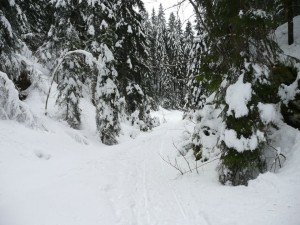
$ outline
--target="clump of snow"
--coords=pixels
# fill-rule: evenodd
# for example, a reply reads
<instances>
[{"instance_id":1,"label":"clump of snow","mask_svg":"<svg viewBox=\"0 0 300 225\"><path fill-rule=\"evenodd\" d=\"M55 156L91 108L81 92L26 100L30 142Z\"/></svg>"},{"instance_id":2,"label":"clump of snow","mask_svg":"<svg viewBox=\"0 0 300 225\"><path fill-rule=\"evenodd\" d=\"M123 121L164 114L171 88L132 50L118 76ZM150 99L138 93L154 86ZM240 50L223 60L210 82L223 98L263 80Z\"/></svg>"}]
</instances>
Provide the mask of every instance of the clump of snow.
<instances>
[{"instance_id":1,"label":"clump of snow","mask_svg":"<svg viewBox=\"0 0 300 225\"><path fill-rule=\"evenodd\" d=\"M278 121L278 116L277 114L278 110L276 110L276 106L273 104L264 104L260 102L258 104L259 114L260 112L260 117L262 121L265 124L269 124L267 123Z\"/></svg>"},{"instance_id":2,"label":"clump of snow","mask_svg":"<svg viewBox=\"0 0 300 225\"><path fill-rule=\"evenodd\" d=\"M265 139L264 134L260 131L259 130L249 138L246 138L242 136L239 139L235 130L229 129L231 130L226 129L224 133L224 141L228 147L233 148L239 152L242 152L246 150L255 150L257 147L259 142L264 141Z\"/></svg>"},{"instance_id":3,"label":"clump of snow","mask_svg":"<svg viewBox=\"0 0 300 225\"><path fill-rule=\"evenodd\" d=\"M129 33L133 33L132 29L130 25L128 25L127 33L128 32Z\"/></svg>"},{"instance_id":4,"label":"clump of snow","mask_svg":"<svg viewBox=\"0 0 300 225\"><path fill-rule=\"evenodd\" d=\"M90 25L88 29L88 34L93 35L95 35L95 30L93 25Z\"/></svg>"},{"instance_id":5,"label":"clump of snow","mask_svg":"<svg viewBox=\"0 0 300 225\"><path fill-rule=\"evenodd\" d=\"M107 22L104 20L103 20L100 25L100 29L106 29L108 26Z\"/></svg>"},{"instance_id":6,"label":"clump of snow","mask_svg":"<svg viewBox=\"0 0 300 225\"><path fill-rule=\"evenodd\" d=\"M242 75L241 75L236 83L229 86L227 89L226 93L225 100L229 107L228 113L229 115L233 111L236 118L239 118L247 115L249 111L247 105L248 101L250 101L252 96L252 91L251 84L249 83L243 83L244 76Z\"/></svg>"},{"instance_id":7,"label":"clump of snow","mask_svg":"<svg viewBox=\"0 0 300 225\"><path fill-rule=\"evenodd\" d=\"M291 99L292 101L298 92L299 94L298 83L299 79L300 81L300 72L298 72L298 74L297 78L292 84L288 85L282 84L279 89L278 91L278 95L279 95L284 104L288 104L288 103ZM300 48L299 49L300 51Z\"/></svg>"}]
</instances>

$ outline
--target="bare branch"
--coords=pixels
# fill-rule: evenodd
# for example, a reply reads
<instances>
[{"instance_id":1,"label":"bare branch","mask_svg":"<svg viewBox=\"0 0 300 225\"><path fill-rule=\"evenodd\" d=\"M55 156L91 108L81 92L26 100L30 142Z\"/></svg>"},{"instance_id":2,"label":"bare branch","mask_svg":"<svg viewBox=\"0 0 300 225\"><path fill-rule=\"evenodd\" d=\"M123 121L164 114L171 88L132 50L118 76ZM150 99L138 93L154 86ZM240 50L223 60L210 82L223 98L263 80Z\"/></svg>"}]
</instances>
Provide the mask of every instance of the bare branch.
<instances>
[{"instance_id":1,"label":"bare branch","mask_svg":"<svg viewBox=\"0 0 300 225\"><path fill-rule=\"evenodd\" d=\"M192 169L193 170L191 171L196 170L201 167L211 163L215 161L220 159L220 157L218 157L209 161L207 161L198 166L196 166L196 167ZM186 173L185 171L183 175L189 172L190 171L186 171Z\"/></svg>"},{"instance_id":2,"label":"bare branch","mask_svg":"<svg viewBox=\"0 0 300 225\"><path fill-rule=\"evenodd\" d=\"M183 153L181 153L183 152L179 150L175 144L173 139L172 137L173 145L180 155L183 157L187 164L191 173L192 173L192 170L190 164Z\"/></svg>"},{"instance_id":3,"label":"bare branch","mask_svg":"<svg viewBox=\"0 0 300 225\"><path fill-rule=\"evenodd\" d=\"M172 167L179 171L182 176L184 174L183 170L179 167L176 159L175 158L175 163L172 163L169 158L168 156L167 159L169 160L167 160L160 155L161 159Z\"/></svg>"}]
</instances>

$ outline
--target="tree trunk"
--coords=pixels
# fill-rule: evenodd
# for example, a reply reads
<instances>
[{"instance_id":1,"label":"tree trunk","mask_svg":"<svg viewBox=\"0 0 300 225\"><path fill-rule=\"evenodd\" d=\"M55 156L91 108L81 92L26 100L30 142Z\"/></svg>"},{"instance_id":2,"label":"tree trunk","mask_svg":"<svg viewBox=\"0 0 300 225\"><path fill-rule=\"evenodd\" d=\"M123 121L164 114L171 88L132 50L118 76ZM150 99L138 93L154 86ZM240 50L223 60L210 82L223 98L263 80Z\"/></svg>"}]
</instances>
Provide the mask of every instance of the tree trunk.
<instances>
[{"instance_id":1,"label":"tree trunk","mask_svg":"<svg viewBox=\"0 0 300 225\"><path fill-rule=\"evenodd\" d=\"M294 37L293 20L293 0L285 0L285 5L286 17L288 24L288 44L290 45L294 43Z\"/></svg>"}]
</instances>

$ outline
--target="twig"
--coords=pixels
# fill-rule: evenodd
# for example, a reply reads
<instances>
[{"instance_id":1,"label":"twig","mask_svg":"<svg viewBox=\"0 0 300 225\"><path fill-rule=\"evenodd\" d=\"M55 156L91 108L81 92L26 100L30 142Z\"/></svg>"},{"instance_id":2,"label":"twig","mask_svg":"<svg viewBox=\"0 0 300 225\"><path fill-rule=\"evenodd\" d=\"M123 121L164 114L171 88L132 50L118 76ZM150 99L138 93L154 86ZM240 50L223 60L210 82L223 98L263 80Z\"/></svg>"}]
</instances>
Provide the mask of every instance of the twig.
<instances>
[{"instance_id":1,"label":"twig","mask_svg":"<svg viewBox=\"0 0 300 225\"><path fill-rule=\"evenodd\" d=\"M166 157L169 159L167 160L164 158L159 154L162 160L174 168L179 171L182 176L184 174L183 170L179 167L176 158L175 160L175 164L171 163L170 159L168 158L170 157Z\"/></svg>"},{"instance_id":2,"label":"twig","mask_svg":"<svg viewBox=\"0 0 300 225\"><path fill-rule=\"evenodd\" d=\"M175 144L173 139L172 137L173 145L175 148L184 159L186 162L188 166L191 173L192 173L192 168L191 170L190 164L183 153L181 153L183 152L179 150Z\"/></svg>"},{"instance_id":3,"label":"twig","mask_svg":"<svg viewBox=\"0 0 300 225\"><path fill-rule=\"evenodd\" d=\"M218 157L214 159L201 164L202 165L197 166L191 170L196 170L201 167L206 165L212 163L212 162L220 159L220 157ZM183 175L189 172L190 171L187 171L182 174Z\"/></svg>"}]
</instances>

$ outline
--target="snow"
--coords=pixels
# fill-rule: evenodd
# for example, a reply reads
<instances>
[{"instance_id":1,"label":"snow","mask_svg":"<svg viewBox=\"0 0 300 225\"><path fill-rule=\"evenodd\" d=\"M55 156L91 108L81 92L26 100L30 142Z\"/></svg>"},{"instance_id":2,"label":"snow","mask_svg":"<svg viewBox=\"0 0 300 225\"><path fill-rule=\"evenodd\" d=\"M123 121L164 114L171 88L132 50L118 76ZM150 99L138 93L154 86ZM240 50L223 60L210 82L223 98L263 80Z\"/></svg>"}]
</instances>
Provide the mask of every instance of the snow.
<instances>
[{"instance_id":1,"label":"snow","mask_svg":"<svg viewBox=\"0 0 300 225\"><path fill-rule=\"evenodd\" d=\"M87 32L89 33L87 34L94 35L95 35L95 30L93 25L90 25Z\"/></svg>"},{"instance_id":2,"label":"snow","mask_svg":"<svg viewBox=\"0 0 300 225\"><path fill-rule=\"evenodd\" d=\"M292 84L288 85L282 84L280 87L278 91L278 95L279 95L284 104L288 104L289 101L294 99L294 98L299 91L297 88L298 88L298 82L300 79L300 70L299 70L297 78Z\"/></svg>"},{"instance_id":3,"label":"snow","mask_svg":"<svg viewBox=\"0 0 300 225\"><path fill-rule=\"evenodd\" d=\"M182 176L160 158L177 159L179 166L185 169L186 165L173 146L180 138L188 122L181 120L182 112L162 110L151 113L165 123L149 132L136 134L135 139L130 138L132 129L123 124L123 135L119 138L120 144L115 146L106 146L100 143L96 132L94 108L90 102L84 99L81 101L83 129L79 131L74 130L50 117L45 117L43 112L45 97L37 91L33 91L26 101L42 121L47 129L42 131L30 129L14 121L6 120L0 122L0 138L1 142L0 153L0 224L11 225L51 225L55 224L74 225L88 224L93 225L148 225L160 224L171 225L226 225L230 224L243 225L280 225L284 224L299 225L300 192L300 133L296 131L286 132L289 138L279 140L284 145L290 146L290 153L285 167L276 174L268 173L261 175L255 180L251 181L248 187L242 186L237 187L223 186L218 183L216 167L218 161L199 168L199 174L191 173ZM54 87L49 99L49 116L54 115L55 93Z\"/></svg>"},{"instance_id":4,"label":"snow","mask_svg":"<svg viewBox=\"0 0 300 225\"><path fill-rule=\"evenodd\" d=\"M273 104L264 104L260 102L258 104L259 114L260 112L260 117L263 122L263 123L267 124L271 122L277 122L279 116L277 114L276 106Z\"/></svg>"},{"instance_id":5,"label":"snow","mask_svg":"<svg viewBox=\"0 0 300 225\"><path fill-rule=\"evenodd\" d=\"M127 33L128 32L129 33L133 33L132 29L130 25L128 25Z\"/></svg>"},{"instance_id":6,"label":"snow","mask_svg":"<svg viewBox=\"0 0 300 225\"><path fill-rule=\"evenodd\" d=\"M0 16L0 20L3 25L7 30L9 34L10 37L13 37L13 34L11 25L5 16L3 14Z\"/></svg>"},{"instance_id":7,"label":"snow","mask_svg":"<svg viewBox=\"0 0 300 225\"><path fill-rule=\"evenodd\" d=\"M224 135L224 141L228 147L233 148L237 151L240 152L242 152L246 150L255 150L258 146L259 141L260 141L264 140L264 136L262 132L258 131L249 138L244 138L246 137L242 136L239 138L238 139L237 134L235 130L229 129L231 130L225 130Z\"/></svg>"},{"instance_id":8,"label":"snow","mask_svg":"<svg viewBox=\"0 0 300 225\"><path fill-rule=\"evenodd\" d=\"M251 99L252 93L251 95L252 90L251 85L250 83L243 83L244 76L242 75L241 75L236 83L235 83L231 85L227 88L225 100L229 107L228 113L229 112L230 114L233 110L235 118L239 118L247 115L249 110L248 109L247 104Z\"/></svg>"}]
</instances>

